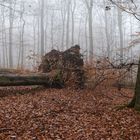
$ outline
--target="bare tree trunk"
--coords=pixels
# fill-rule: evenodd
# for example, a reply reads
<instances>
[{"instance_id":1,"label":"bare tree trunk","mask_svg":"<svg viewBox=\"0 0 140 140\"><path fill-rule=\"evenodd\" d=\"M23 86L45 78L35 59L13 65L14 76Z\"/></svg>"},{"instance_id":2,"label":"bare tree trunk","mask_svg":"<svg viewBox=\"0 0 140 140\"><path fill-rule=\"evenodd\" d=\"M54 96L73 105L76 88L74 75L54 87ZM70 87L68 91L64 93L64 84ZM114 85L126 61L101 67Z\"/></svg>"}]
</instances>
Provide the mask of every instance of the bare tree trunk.
<instances>
[{"instance_id":1,"label":"bare tree trunk","mask_svg":"<svg viewBox=\"0 0 140 140\"><path fill-rule=\"evenodd\" d=\"M76 7L76 1L74 0L72 4L71 5L71 13L72 23L72 27L71 40L71 44L73 47L74 43L74 36L75 26L74 15Z\"/></svg>"},{"instance_id":2,"label":"bare tree trunk","mask_svg":"<svg viewBox=\"0 0 140 140\"><path fill-rule=\"evenodd\" d=\"M85 40L86 52L86 60L88 63L88 46L87 33L87 20L88 22L87 17L86 15L85 24Z\"/></svg>"},{"instance_id":3,"label":"bare tree trunk","mask_svg":"<svg viewBox=\"0 0 140 140\"><path fill-rule=\"evenodd\" d=\"M4 34L2 30L2 47L3 59L3 65L4 69L6 65L5 56L5 50L6 44L5 46ZM3 24L2 27L4 27Z\"/></svg>"},{"instance_id":4,"label":"bare tree trunk","mask_svg":"<svg viewBox=\"0 0 140 140\"><path fill-rule=\"evenodd\" d=\"M43 57L44 53L44 3L45 5L44 0L41 0L41 19L40 23L41 29L41 54Z\"/></svg>"},{"instance_id":5,"label":"bare tree trunk","mask_svg":"<svg viewBox=\"0 0 140 140\"><path fill-rule=\"evenodd\" d=\"M82 19L82 15L80 15L79 26L78 39L78 44L80 44L81 31L81 25Z\"/></svg>"},{"instance_id":6,"label":"bare tree trunk","mask_svg":"<svg viewBox=\"0 0 140 140\"><path fill-rule=\"evenodd\" d=\"M19 29L20 35L19 42L20 40L19 45L19 50L18 54L19 52L18 57L18 63L17 67L19 68L23 68L24 64L24 32L25 28L24 30L25 26L25 21L23 17L24 11L25 11L24 4L22 1L20 4L20 12L21 10L20 14L20 18Z\"/></svg>"},{"instance_id":7,"label":"bare tree trunk","mask_svg":"<svg viewBox=\"0 0 140 140\"><path fill-rule=\"evenodd\" d=\"M122 13L121 9L118 8L118 25L119 31L119 35L120 39L119 37L120 43L120 62L123 63L123 54L124 56L123 47L123 39L124 41L123 36L122 23Z\"/></svg>"},{"instance_id":8,"label":"bare tree trunk","mask_svg":"<svg viewBox=\"0 0 140 140\"><path fill-rule=\"evenodd\" d=\"M6 65L6 50L5 52L6 48L5 35L5 29L4 31L5 27L5 21L4 8L1 9L2 15L2 30L3 28L2 35L2 44L3 48L2 46L3 54L3 66L5 69Z\"/></svg>"},{"instance_id":9,"label":"bare tree trunk","mask_svg":"<svg viewBox=\"0 0 140 140\"><path fill-rule=\"evenodd\" d=\"M92 62L93 56L93 35L92 22L92 5L89 10L89 43L90 47L89 52L90 50L89 55L90 59Z\"/></svg>"},{"instance_id":10,"label":"bare tree trunk","mask_svg":"<svg viewBox=\"0 0 140 140\"><path fill-rule=\"evenodd\" d=\"M54 10L52 10L51 23L51 49L54 49L54 34L53 30L54 26Z\"/></svg>"},{"instance_id":11,"label":"bare tree trunk","mask_svg":"<svg viewBox=\"0 0 140 140\"><path fill-rule=\"evenodd\" d=\"M45 41L44 39L45 43L44 41L45 49L44 47L46 53L47 48L48 44L47 46L48 40L48 36L47 38L48 32L47 33L48 28L48 24L47 19L48 21L47 15L46 17L45 30L45 36L44 34L45 38Z\"/></svg>"},{"instance_id":12,"label":"bare tree trunk","mask_svg":"<svg viewBox=\"0 0 140 140\"><path fill-rule=\"evenodd\" d=\"M23 19L23 23L21 37L21 49L22 47L21 52L21 68L25 67L24 66L24 31L25 25L25 21Z\"/></svg>"},{"instance_id":13,"label":"bare tree trunk","mask_svg":"<svg viewBox=\"0 0 140 140\"><path fill-rule=\"evenodd\" d=\"M135 108L135 110L140 111L140 57L139 59L138 70L137 74L137 78L135 88L135 93L132 100L129 104L128 107L133 108Z\"/></svg>"},{"instance_id":14,"label":"bare tree trunk","mask_svg":"<svg viewBox=\"0 0 140 140\"><path fill-rule=\"evenodd\" d=\"M64 50L64 39L65 33L65 29L66 15L66 11L64 7L64 10L62 6L61 10L62 24L62 33L61 46L62 50ZM64 6L65 8L65 3Z\"/></svg>"},{"instance_id":15,"label":"bare tree trunk","mask_svg":"<svg viewBox=\"0 0 140 140\"><path fill-rule=\"evenodd\" d=\"M5 53L6 57L5 55L6 59L6 66L8 69L8 48L7 41L7 37L6 30L4 33L5 37L4 35L5 39L4 37L5 43Z\"/></svg>"},{"instance_id":16,"label":"bare tree trunk","mask_svg":"<svg viewBox=\"0 0 140 140\"><path fill-rule=\"evenodd\" d=\"M37 36L38 40L37 45L37 53L40 54L40 20L38 16L37 22L37 26L38 24L37 29Z\"/></svg>"},{"instance_id":17,"label":"bare tree trunk","mask_svg":"<svg viewBox=\"0 0 140 140\"><path fill-rule=\"evenodd\" d=\"M33 28L33 53L36 54L36 18L34 16L34 20L32 21L34 21ZM35 62L36 62L34 57L33 61L33 65L35 68Z\"/></svg>"},{"instance_id":18,"label":"bare tree trunk","mask_svg":"<svg viewBox=\"0 0 140 140\"><path fill-rule=\"evenodd\" d=\"M71 0L68 0L67 7L67 23L66 28L67 26L66 39L66 47L68 50L69 46L69 33L70 19L70 10Z\"/></svg>"},{"instance_id":19,"label":"bare tree trunk","mask_svg":"<svg viewBox=\"0 0 140 140\"><path fill-rule=\"evenodd\" d=\"M12 7L12 2L13 4L12 0L10 0L9 3L9 8L10 6L9 13L9 26L10 24L9 31L9 67L12 68L13 66L13 36L12 38L13 34L13 19L14 17Z\"/></svg>"},{"instance_id":20,"label":"bare tree trunk","mask_svg":"<svg viewBox=\"0 0 140 140\"><path fill-rule=\"evenodd\" d=\"M105 9L104 13L105 13L104 17L105 15L105 32L106 36L107 50L107 56L109 60L111 56L110 55L110 47L109 38L108 25L108 19L106 11L107 12ZM105 5L105 0L104 1L104 7Z\"/></svg>"},{"instance_id":21,"label":"bare tree trunk","mask_svg":"<svg viewBox=\"0 0 140 140\"><path fill-rule=\"evenodd\" d=\"M93 0L86 0L83 2L85 2L88 12L88 21L89 35L89 58L92 63L93 57L93 30L92 26L93 22L92 12L93 8Z\"/></svg>"},{"instance_id":22,"label":"bare tree trunk","mask_svg":"<svg viewBox=\"0 0 140 140\"><path fill-rule=\"evenodd\" d=\"M25 10L24 7L24 3L22 3L21 6L22 10L21 17L22 24L21 35L21 68L25 67L24 66L24 35L25 25L25 21L23 17L24 11Z\"/></svg>"}]
</instances>

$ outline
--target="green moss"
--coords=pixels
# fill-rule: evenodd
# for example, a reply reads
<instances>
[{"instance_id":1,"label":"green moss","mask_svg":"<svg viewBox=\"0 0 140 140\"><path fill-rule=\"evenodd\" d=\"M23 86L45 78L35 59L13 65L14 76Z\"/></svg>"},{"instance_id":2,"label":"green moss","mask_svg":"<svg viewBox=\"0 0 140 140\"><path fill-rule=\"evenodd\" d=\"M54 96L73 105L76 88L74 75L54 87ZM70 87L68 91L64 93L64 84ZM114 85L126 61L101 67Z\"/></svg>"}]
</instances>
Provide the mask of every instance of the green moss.
<instances>
[{"instance_id":1,"label":"green moss","mask_svg":"<svg viewBox=\"0 0 140 140\"><path fill-rule=\"evenodd\" d=\"M54 78L55 81L61 81L62 79L62 75L61 70L58 70L56 76Z\"/></svg>"}]
</instances>

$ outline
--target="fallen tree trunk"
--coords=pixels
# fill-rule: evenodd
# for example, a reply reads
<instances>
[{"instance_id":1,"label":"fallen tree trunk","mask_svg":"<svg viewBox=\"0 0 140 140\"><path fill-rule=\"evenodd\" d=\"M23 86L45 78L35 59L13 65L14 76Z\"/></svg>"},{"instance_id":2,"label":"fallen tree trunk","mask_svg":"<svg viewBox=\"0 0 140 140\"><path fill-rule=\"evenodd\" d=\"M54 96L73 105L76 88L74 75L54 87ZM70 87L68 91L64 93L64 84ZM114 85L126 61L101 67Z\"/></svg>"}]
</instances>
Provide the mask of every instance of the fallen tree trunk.
<instances>
[{"instance_id":1,"label":"fallen tree trunk","mask_svg":"<svg viewBox=\"0 0 140 140\"><path fill-rule=\"evenodd\" d=\"M63 87L63 81L61 79L57 78L57 75L50 76L49 74L42 74L22 75L8 74L4 75L6 74L0 74L0 86L23 86L38 85L43 85L47 87Z\"/></svg>"},{"instance_id":2,"label":"fallen tree trunk","mask_svg":"<svg viewBox=\"0 0 140 140\"><path fill-rule=\"evenodd\" d=\"M16 71L11 69L4 69L0 70L0 86L17 86L44 85L47 87L52 87L59 88L68 86L78 88L83 88L84 86L84 73L83 66L84 64L82 56L80 53L80 46L78 45L74 45L76 46L73 46L69 49L63 52L57 51L58 50L53 50L42 57L42 61L40 65L39 66L38 70L40 73L32 74L34 73Z\"/></svg>"}]
</instances>

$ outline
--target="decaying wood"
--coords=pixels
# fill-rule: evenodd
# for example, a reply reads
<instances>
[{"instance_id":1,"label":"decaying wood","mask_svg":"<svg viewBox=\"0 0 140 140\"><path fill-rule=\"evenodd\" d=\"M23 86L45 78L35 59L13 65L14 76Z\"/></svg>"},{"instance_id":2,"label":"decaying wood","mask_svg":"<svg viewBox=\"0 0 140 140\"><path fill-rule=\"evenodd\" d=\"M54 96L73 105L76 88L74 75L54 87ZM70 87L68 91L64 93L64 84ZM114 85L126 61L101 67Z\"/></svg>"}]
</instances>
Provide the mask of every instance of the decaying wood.
<instances>
[{"instance_id":1,"label":"decaying wood","mask_svg":"<svg viewBox=\"0 0 140 140\"><path fill-rule=\"evenodd\" d=\"M71 86L83 88L84 86L84 72L83 68L84 64L82 56L80 53L80 46L78 45L74 45L76 46L73 46L69 49L63 52L57 51L58 50L53 50L45 55L42 59L42 61L39 67L39 71L47 73L48 72L52 72L54 70L59 70L61 73L61 78L64 82L66 87L67 86Z\"/></svg>"},{"instance_id":2,"label":"decaying wood","mask_svg":"<svg viewBox=\"0 0 140 140\"><path fill-rule=\"evenodd\" d=\"M63 86L63 82L57 78L57 74L56 74L52 76L49 75L51 74L39 74L29 75L31 74L27 75L23 75L7 74L0 74L0 86L22 86L37 85L43 85L47 87L61 87Z\"/></svg>"},{"instance_id":3,"label":"decaying wood","mask_svg":"<svg viewBox=\"0 0 140 140\"><path fill-rule=\"evenodd\" d=\"M63 52L57 51L58 50L53 50L42 57L42 61L39 67L39 72L41 73L37 73L33 74L33 73L28 74L24 73L24 75L15 71L11 70L1 70L0 73L0 86L19 86L38 85L44 85L47 87L64 87L64 85L71 86L71 85L80 87L81 89L84 85L84 78L83 61L82 56L80 53L80 46L76 45Z\"/></svg>"}]
</instances>

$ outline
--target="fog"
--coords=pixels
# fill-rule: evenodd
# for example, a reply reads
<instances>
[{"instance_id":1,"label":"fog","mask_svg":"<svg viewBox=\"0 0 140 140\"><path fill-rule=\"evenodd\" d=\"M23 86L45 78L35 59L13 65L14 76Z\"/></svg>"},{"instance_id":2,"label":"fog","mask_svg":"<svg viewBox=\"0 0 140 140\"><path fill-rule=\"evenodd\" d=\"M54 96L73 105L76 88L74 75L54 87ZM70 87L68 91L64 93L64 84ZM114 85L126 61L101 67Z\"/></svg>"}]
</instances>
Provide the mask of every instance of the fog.
<instances>
[{"instance_id":1,"label":"fog","mask_svg":"<svg viewBox=\"0 0 140 140\"><path fill-rule=\"evenodd\" d=\"M67 49L76 44L79 44L81 48L81 53L83 54L85 62L90 62L98 59L107 57L111 60L117 59L115 60L123 59L123 61L136 59L139 54L139 36L140 26L140 21L134 15L132 12L139 12L139 4L138 0L134 2L137 6L137 7L130 1L115 1L118 5L112 3L108 0L10 0L1 0L0 3L0 51L0 68L28 68L32 69L38 66L42 56L46 53L53 49L61 50L62 51Z\"/></svg>"}]
</instances>

